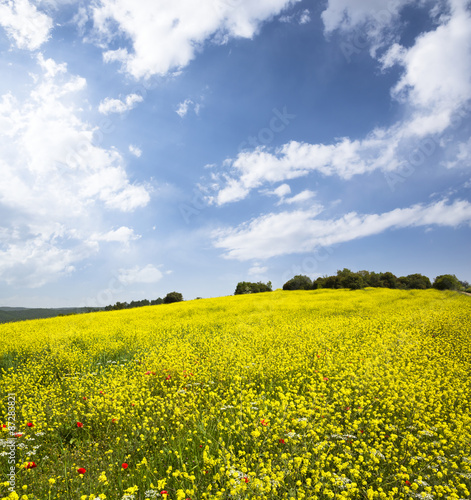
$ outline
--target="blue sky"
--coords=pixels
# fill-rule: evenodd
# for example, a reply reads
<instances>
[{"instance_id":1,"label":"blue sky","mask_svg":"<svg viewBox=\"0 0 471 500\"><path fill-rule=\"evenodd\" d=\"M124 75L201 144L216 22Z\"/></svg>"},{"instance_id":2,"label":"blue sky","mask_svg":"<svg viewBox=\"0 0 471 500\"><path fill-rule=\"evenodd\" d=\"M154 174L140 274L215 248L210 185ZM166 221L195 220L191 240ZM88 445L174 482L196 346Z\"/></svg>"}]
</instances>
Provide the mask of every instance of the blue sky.
<instances>
[{"instance_id":1,"label":"blue sky","mask_svg":"<svg viewBox=\"0 0 471 500\"><path fill-rule=\"evenodd\" d=\"M117 302L156 298L176 289L187 299L233 294L237 281L271 281L276 289L297 273L315 278L341 269L390 271L399 276L419 272L432 278L449 272L471 282L470 246L471 236L471 11L466 0L328 0L319 2L299 0L173 0L97 0L93 2L66 0L0 0L0 305L48 307L69 306L103 306Z\"/></svg>"}]
</instances>

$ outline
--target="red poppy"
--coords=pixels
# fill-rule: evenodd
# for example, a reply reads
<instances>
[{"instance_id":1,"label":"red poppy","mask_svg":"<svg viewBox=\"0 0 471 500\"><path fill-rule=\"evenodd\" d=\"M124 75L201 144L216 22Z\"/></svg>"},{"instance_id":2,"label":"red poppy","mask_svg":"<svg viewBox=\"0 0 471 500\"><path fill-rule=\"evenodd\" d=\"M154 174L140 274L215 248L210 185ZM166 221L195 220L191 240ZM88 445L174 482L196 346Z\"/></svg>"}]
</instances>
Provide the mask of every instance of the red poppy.
<instances>
[{"instance_id":1,"label":"red poppy","mask_svg":"<svg viewBox=\"0 0 471 500\"><path fill-rule=\"evenodd\" d=\"M87 397L83 397L83 400L87 400Z\"/></svg>"},{"instance_id":2,"label":"red poppy","mask_svg":"<svg viewBox=\"0 0 471 500\"><path fill-rule=\"evenodd\" d=\"M77 422L77 426L78 428L82 428L83 427L83 423L79 422Z\"/></svg>"},{"instance_id":3,"label":"red poppy","mask_svg":"<svg viewBox=\"0 0 471 500\"><path fill-rule=\"evenodd\" d=\"M260 423L262 424L260 425L266 426L268 425L266 421L264 420L266 419L261 419Z\"/></svg>"},{"instance_id":4,"label":"red poppy","mask_svg":"<svg viewBox=\"0 0 471 500\"><path fill-rule=\"evenodd\" d=\"M31 469L37 467L36 463L34 462L28 462L26 466L26 469Z\"/></svg>"},{"instance_id":5,"label":"red poppy","mask_svg":"<svg viewBox=\"0 0 471 500\"><path fill-rule=\"evenodd\" d=\"M171 375L168 375L166 378L166 380L170 380L171 379Z\"/></svg>"},{"instance_id":6,"label":"red poppy","mask_svg":"<svg viewBox=\"0 0 471 500\"><path fill-rule=\"evenodd\" d=\"M32 427L35 425L33 423L29 422L27 424L28 427Z\"/></svg>"},{"instance_id":7,"label":"red poppy","mask_svg":"<svg viewBox=\"0 0 471 500\"><path fill-rule=\"evenodd\" d=\"M84 468L78 468L77 471L78 473L83 475L84 474L86 473L86 469Z\"/></svg>"},{"instance_id":8,"label":"red poppy","mask_svg":"<svg viewBox=\"0 0 471 500\"><path fill-rule=\"evenodd\" d=\"M408 486L410 486L411 483L407 480L406 479L405 484Z\"/></svg>"},{"instance_id":9,"label":"red poppy","mask_svg":"<svg viewBox=\"0 0 471 500\"><path fill-rule=\"evenodd\" d=\"M284 444L285 444L285 440L283 439L279 439L279 443Z\"/></svg>"},{"instance_id":10,"label":"red poppy","mask_svg":"<svg viewBox=\"0 0 471 500\"><path fill-rule=\"evenodd\" d=\"M114 423L118 420L116 418L112 418L112 423Z\"/></svg>"},{"instance_id":11,"label":"red poppy","mask_svg":"<svg viewBox=\"0 0 471 500\"><path fill-rule=\"evenodd\" d=\"M123 469L127 469L128 468L128 464L126 463L122 463L122 467Z\"/></svg>"},{"instance_id":12,"label":"red poppy","mask_svg":"<svg viewBox=\"0 0 471 500\"><path fill-rule=\"evenodd\" d=\"M245 483L248 483L249 482L249 478L248 477L244 477L243 479Z\"/></svg>"},{"instance_id":13,"label":"red poppy","mask_svg":"<svg viewBox=\"0 0 471 500\"><path fill-rule=\"evenodd\" d=\"M8 426L6 424L2 424L2 428L6 428Z\"/></svg>"},{"instance_id":14,"label":"red poppy","mask_svg":"<svg viewBox=\"0 0 471 500\"><path fill-rule=\"evenodd\" d=\"M20 437L24 436L23 435L22 433L15 433L14 436L19 438Z\"/></svg>"},{"instance_id":15,"label":"red poppy","mask_svg":"<svg viewBox=\"0 0 471 500\"><path fill-rule=\"evenodd\" d=\"M168 495L168 492L165 490L163 490L159 493L162 495Z\"/></svg>"},{"instance_id":16,"label":"red poppy","mask_svg":"<svg viewBox=\"0 0 471 500\"><path fill-rule=\"evenodd\" d=\"M323 377L324 382L325 381L328 381L330 379L327 377Z\"/></svg>"}]
</instances>

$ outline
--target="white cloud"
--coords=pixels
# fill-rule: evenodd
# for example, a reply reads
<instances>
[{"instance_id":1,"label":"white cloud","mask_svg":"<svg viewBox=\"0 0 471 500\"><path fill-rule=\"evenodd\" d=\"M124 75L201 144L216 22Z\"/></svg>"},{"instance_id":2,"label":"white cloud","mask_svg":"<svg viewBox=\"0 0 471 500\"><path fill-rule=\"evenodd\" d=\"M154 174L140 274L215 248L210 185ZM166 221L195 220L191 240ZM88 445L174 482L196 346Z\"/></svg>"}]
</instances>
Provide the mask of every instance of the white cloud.
<instances>
[{"instance_id":1,"label":"white cloud","mask_svg":"<svg viewBox=\"0 0 471 500\"><path fill-rule=\"evenodd\" d=\"M399 81L393 89L393 94L399 98L406 99L409 104L417 108L428 109L434 109L435 113L444 110L454 110L463 103L470 99L471 93L471 17L469 11L457 7L448 22L440 26L435 30L421 35L416 41L415 45L407 50L394 44L384 57L385 65L390 66L397 63L404 68L404 72Z\"/></svg>"},{"instance_id":2,"label":"white cloud","mask_svg":"<svg viewBox=\"0 0 471 500\"><path fill-rule=\"evenodd\" d=\"M281 199L278 203L278 205L283 204L295 204L299 203L299 204L303 203L312 199L316 196L316 193L310 190L305 190L290 198L285 198Z\"/></svg>"},{"instance_id":3,"label":"white cloud","mask_svg":"<svg viewBox=\"0 0 471 500\"><path fill-rule=\"evenodd\" d=\"M304 10L299 12L295 14L289 15L285 15L281 16L279 20L282 22L292 23L294 22L300 24L306 24L311 21L310 11L307 9Z\"/></svg>"},{"instance_id":4,"label":"white cloud","mask_svg":"<svg viewBox=\"0 0 471 500\"><path fill-rule=\"evenodd\" d=\"M0 247L0 280L27 282L32 286L55 280L60 274L71 272L75 264L99 251L98 240L91 236L106 233L102 227L106 225L106 213L115 211L127 212L146 205L151 198L144 186L131 184L127 176L123 159L115 149L105 149L95 143L95 133L100 131L81 119L81 109L75 102L86 88L86 80L69 74L66 65L39 56L37 60L40 70L28 96L21 102L11 93L0 96L0 134L7 139L0 143L0 207L4 216L0 225L9 236ZM118 241L126 236L121 228L113 235L111 231L107 237Z\"/></svg>"},{"instance_id":5,"label":"white cloud","mask_svg":"<svg viewBox=\"0 0 471 500\"><path fill-rule=\"evenodd\" d=\"M321 247L326 247L377 234L392 229L433 225L455 227L464 224L471 225L471 203L459 200L448 204L445 199L427 206L419 204L405 209L397 209L381 214L368 214L364 215L351 212L338 219L324 220L318 218L321 209L317 207L305 210L267 214L237 227L215 231L213 235L215 247L224 249L223 257L243 261L254 259L258 260L296 253L312 252Z\"/></svg>"},{"instance_id":6,"label":"white cloud","mask_svg":"<svg viewBox=\"0 0 471 500\"><path fill-rule=\"evenodd\" d=\"M279 197L279 198L283 198L287 195L291 193L291 189L289 185L285 183L283 184L282 184L272 191L267 193L269 194L273 194Z\"/></svg>"},{"instance_id":7,"label":"white cloud","mask_svg":"<svg viewBox=\"0 0 471 500\"><path fill-rule=\"evenodd\" d=\"M96 234L92 235L90 239L94 241L116 242L121 244L125 246L129 245L131 241L139 239L141 235L136 235L133 229L125 226L123 226L115 230L112 230L106 233L102 234Z\"/></svg>"},{"instance_id":8,"label":"white cloud","mask_svg":"<svg viewBox=\"0 0 471 500\"><path fill-rule=\"evenodd\" d=\"M310 11L307 9L305 9L301 14L301 15L298 22L300 23L298 24L306 24L310 22L311 20Z\"/></svg>"},{"instance_id":9,"label":"white cloud","mask_svg":"<svg viewBox=\"0 0 471 500\"><path fill-rule=\"evenodd\" d=\"M453 0L450 15L441 19L442 24L417 38L415 44L409 48L393 44L383 55L380 61L384 70L396 64L404 70L391 94L403 103L405 119L388 127L374 129L362 139L354 140L344 137L331 144L315 144L301 143L294 140L274 150L260 147L252 151L243 151L234 159L226 160L224 166L230 170L219 176L219 190L211 199L219 205L244 199L250 192L266 183L280 182L309 175L314 172L327 176L337 176L344 179L378 170L391 172L407 165L409 158L420 145L422 140L442 134L453 125L453 118L460 114L462 120L471 101L471 15L462 0ZM347 8L348 16L343 16L347 2L331 0L326 12L332 14L330 28L354 25L367 17L375 2L361 1L354 2ZM403 3L398 1L391 4L393 12L397 11Z\"/></svg>"},{"instance_id":10,"label":"white cloud","mask_svg":"<svg viewBox=\"0 0 471 500\"><path fill-rule=\"evenodd\" d=\"M265 148L258 148L254 151L241 152L235 160L229 160L226 164L230 164L231 170L230 175L225 174L220 180L221 187L214 200L219 205L244 199L252 189L259 188L265 183L273 183L302 177L316 171L327 176L336 175L347 180L353 176L366 173L379 168L390 170L400 165L400 160L395 157L400 140L400 131L393 128L389 131L377 130L361 141L344 138L338 142L330 145L300 143L294 140L271 153Z\"/></svg>"},{"instance_id":11,"label":"white cloud","mask_svg":"<svg viewBox=\"0 0 471 500\"><path fill-rule=\"evenodd\" d=\"M229 38L239 37L252 38L263 22L300 0L237 0L236 2L224 0L202 0L198 2L191 0L183 0L176 2L161 0L142 0L138 2L131 0L100 0L90 6L90 13L100 44L108 44L115 38L125 36L131 42L132 50L122 47L104 52L104 60L108 62L116 61L122 64L124 70L136 78L164 75L184 67L191 61L208 40L223 42Z\"/></svg>"},{"instance_id":12,"label":"white cloud","mask_svg":"<svg viewBox=\"0 0 471 500\"><path fill-rule=\"evenodd\" d=\"M255 265L251 267L248 271L248 275L254 279L263 279L263 278L266 274L268 270L268 267L255 264Z\"/></svg>"},{"instance_id":13,"label":"white cloud","mask_svg":"<svg viewBox=\"0 0 471 500\"><path fill-rule=\"evenodd\" d=\"M443 163L446 168L452 168L464 165L471 168L471 137L468 141L460 143L456 145L456 149L454 152L454 160L449 160Z\"/></svg>"},{"instance_id":14,"label":"white cloud","mask_svg":"<svg viewBox=\"0 0 471 500\"><path fill-rule=\"evenodd\" d=\"M130 153L139 158L142 156L142 151L139 147L132 145L130 145L129 148Z\"/></svg>"},{"instance_id":15,"label":"white cloud","mask_svg":"<svg viewBox=\"0 0 471 500\"><path fill-rule=\"evenodd\" d=\"M134 108L136 104L143 101L143 97L139 95L135 94L130 94L122 101L118 99L107 98L101 102L98 109L100 113L107 115L111 113L123 113L130 110Z\"/></svg>"},{"instance_id":16,"label":"white cloud","mask_svg":"<svg viewBox=\"0 0 471 500\"><path fill-rule=\"evenodd\" d=\"M27 0L2 0L0 3L0 24L5 30L9 37L13 39L19 49L36 50L49 39L53 24L51 19L45 14L37 9L38 8Z\"/></svg>"},{"instance_id":17,"label":"white cloud","mask_svg":"<svg viewBox=\"0 0 471 500\"><path fill-rule=\"evenodd\" d=\"M0 279L8 284L21 285L27 286L32 288L39 287L62 276L68 275L75 270L75 264L95 253L97 249L93 243L75 240L72 235L68 236L65 241L60 235L55 233L49 234L45 230L42 235L29 232L25 235L19 233L17 229L13 230L2 229L8 233L5 241L0 241Z\"/></svg>"},{"instance_id":18,"label":"white cloud","mask_svg":"<svg viewBox=\"0 0 471 500\"><path fill-rule=\"evenodd\" d=\"M150 264L142 268L138 266L136 266L130 269L120 269L118 278L123 284L146 283L155 283L161 280L163 276L162 272L153 265Z\"/></svg>"},{"instance_id":19,"label":"white cloud","mask_svg":"<svg viewBox=\"0 0 471 500\"><path fill-rule=\"evenodd\" d=\"M387 26L397 19L398 14L403 6L412 3L417 4L417 1L407 0L329 0L327 7L322 14L322 19L327 33L331 32L337 29L345 31L349 31L369 21L368 29L383 28Z\"/></svg>"},{"instance_id":20,"label":"white cloud","mask_svg":"<svg viewBox=\"0 0 471 500\"><path fill-rule=\"evenodd\" d=\"M180 103L177 108L176 112L179 116L183 118L187 114L191 107L192 107L196 115L198 115L202 104L196 103L190 99L186 99L186 100Z\"/></svg>"},{"instance_id":21,"label":"white cloud","mask_svg":"<svg viewBox=\"0 0 471 500\"><path fill-rule=\"evenodd\" d=\"M190 105L193 104L193 101L189 99L186 99L184 102L180 103L176 112L179 116L183 118L187 113Z\"/></svg>"},{"instance_id":22,"label":"white cloud","mask_svg":"<svg viewBox=\"0 0 471 500\"><path fill-rule=\"evenodd\" d=\"M289 185L285 183L286 184L282 184L272 191L268 190L262 190L261 193L267 195L273 195L278 196L279 200L276 205L287 204L291 204L302 203L310 200L316 196L315 192L309 190L305 190L289 198L285 197L291 193L291 189Z\"/></svg>"}]
</instances>

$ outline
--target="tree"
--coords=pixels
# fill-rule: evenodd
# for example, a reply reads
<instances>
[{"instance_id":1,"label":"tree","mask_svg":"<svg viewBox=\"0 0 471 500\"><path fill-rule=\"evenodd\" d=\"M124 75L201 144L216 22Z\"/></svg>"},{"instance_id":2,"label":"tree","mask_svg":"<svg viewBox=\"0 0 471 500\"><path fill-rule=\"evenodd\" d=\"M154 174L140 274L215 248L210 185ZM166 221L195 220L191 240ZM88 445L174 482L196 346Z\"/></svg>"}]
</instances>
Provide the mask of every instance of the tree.
<instances>
[{"instance_id":1,"label":"tree","mask_svg":"<svg viewBox=\"0 0 471 500\"><path fill-rule=\"evenodd\" d=\"M159 305L164 303L163 299L159 297L160 298L154 299L156 300L151 300L150 304L153 305Z\"/></svg>"},{"instance_id":2,"label":"tree","mask_svg":"<svg viewBox=\"0 0 471 500\"><path fill-rule=\"evenodd\" d=\"M320 289L325 288L325 284L326 276L322 277L319 277L313 282L312 289Z\"/></svg>"},{"instance_id":3,"label":"tree","mask_svg":"<svg viewBox=\"0 0 471 500\"><path fill-rule=\"evenodd\" d=\"M403 288L408 289L428 289L432 286L429 278L418 273L414 274L411 274L407 276L398 278L398 282Z\"/></svg>"},{"instance_id":4,"label":"tree","mask_svg":"<svg viewBox=\"0 0 471 500\"><path fill-rule=\"evenodd\" d=\"M341 288L340 283L338 276L327 276L324 281L323 288L329 288L336 289Z\"/></svg>"},{"instance_id":5,"label":"tree","mask_svg":"<svg viewBox=\"0 0 471 500\"><path fill-rule=\"evenodd\" d=\"M266 284L259 282L255 283L247 282L239 282L236 287L234 295L243 294L258 293L272 291L272 285L270 281Z\"/></svg>"},{"instance_id":6,"label":"tree","mask_svg":"<svg viewBox=\"0 0 471 500\"><path fill-rule=\"evenodd\" d=\"M433 288L440 290L461 290L461 285L459 281L455 275L446 274L448 275L441 275L436 277L433 284Z\"/></svg>"},{"instance_id":7,"label":"tree","mask_svg":"<svg viewBox=\"0 0 471 500\"><path fill-rule=\"evenodd\" d=\"M361 289L364 285L364 283L362 275L358 273L354 273L350 270L345 267L342 271L338 270L337 275L338 281L340 288L349 288L352 290L357 289Z\"/></svg>"},{"instance_id":8,"label":"tree","mask_svg":"<svg viewBox=\"0 0 471 500\"><path fill-rule=\"evenodd\" d=\"M283 290L308 290L312 289L313 284L311 279L307 276L303 275L296 275L291 279L286 282L283 286Z\"/></svg>"},{"instance_id":9,"label":"tree","mask_svg":"<svg viewBox=\"0 0 471 500\"><path fill-rule=\"evenodd\" d=\"M381 280L380 282L381 275L380 273L364 271L359 271L362 276L366 286L373 287L381 287Z\"/></svg>"},{"instance_id":10,"label":"tree","mask_svg":"<svg viewBox=\"0 0 471 500\"><path fill-rule=\"evenodd\" d=\"M178 302L183 301L183 297L182 294L174 291L167 294L163 301L166 304Z\"/></svg>"},{"instance_id":11,"label":"tree","mask_svg":"<svg viewBox=\"0 0 471 500\"><path fill-rule=\"evenodd\" d=\"M390 272L385 272L387 273L380 273L380 285L381 287L392 288L397 288L397 278L394 274Z\"/></svg>"}]
</instances>

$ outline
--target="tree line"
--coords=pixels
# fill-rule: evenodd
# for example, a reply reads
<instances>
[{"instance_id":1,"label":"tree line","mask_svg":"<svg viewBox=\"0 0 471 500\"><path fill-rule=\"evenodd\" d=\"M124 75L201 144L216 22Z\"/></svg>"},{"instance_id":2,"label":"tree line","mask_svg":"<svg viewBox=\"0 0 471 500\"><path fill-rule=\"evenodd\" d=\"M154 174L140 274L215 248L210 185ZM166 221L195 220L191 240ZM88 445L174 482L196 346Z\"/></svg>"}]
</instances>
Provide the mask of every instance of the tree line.
<instances>
[{"instance_id":1,"label":"tree line","mask_svg":"<svg viewBox=\"0 0 471 500\"><path fill-rule=\"evenodd\" d=\"M130 303L124 302L117 302L113 305L109 305L104 308L105 311L117 310L128 309L139 307L154 305L166 304L178 302L183 301L183 297L181 293L173 291L167 294L163 299L159 297L158 299L152 300L145 299L137 301L131 301Z\"/></svg>"},{"instance_id":2,"label":"tree line","mask_svg":"<svg viewBox=\"0 0 471 500\"><path fill-rule=\"evenodd\" d=\"M459 280L455 275L448 274L437 276L432 284L428 277L418 273L405 276L397 277L391 272L381 272L377 273L364 270L355 272L345 268L342 270L338 270L336 275L320 277L313 281L308 276L302 275L297 275L286 282L283 286L283 290L310 290L326 288L337 289L346 288L352 290L361 289L367 287L377 287L397 289L425 289L434 288L440 290L454 290L471 292L471 288L468 282ZM235 295L242 294L272 291L271 282L266 284L262 283L239 282L235 291Z\"/></svg>"}]
</instances>

